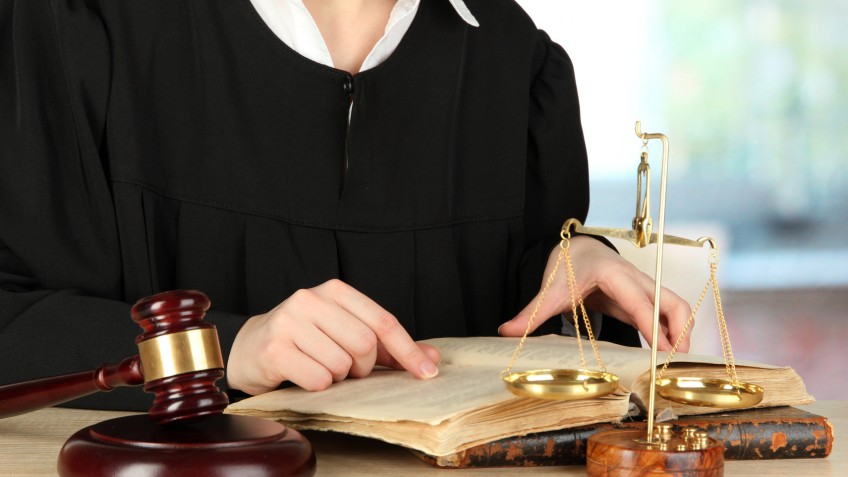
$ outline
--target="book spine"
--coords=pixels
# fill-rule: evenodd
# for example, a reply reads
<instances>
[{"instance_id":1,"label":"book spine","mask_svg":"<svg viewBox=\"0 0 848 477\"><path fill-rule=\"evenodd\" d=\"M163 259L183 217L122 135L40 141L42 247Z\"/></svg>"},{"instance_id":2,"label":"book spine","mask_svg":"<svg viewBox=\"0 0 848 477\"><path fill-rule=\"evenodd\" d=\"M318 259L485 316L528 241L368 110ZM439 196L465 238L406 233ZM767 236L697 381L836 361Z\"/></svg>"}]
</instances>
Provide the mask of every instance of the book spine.
<instances>
[{"instance_id":1,"label":"book spine","mask_svg":"<svg viewBox=\"0 0 848 477\"><path fill-rule=\"evenodd\" d=\"M824 418L811 418L798 420L784 421L779 419L758 421L742 421L727 423L705 422L692 422L694 426L706 430L711 436L724 443L725 449L724 456L726 460L746 460L808 458L825 457L831 453L833 441L833 431L831 423Z\"/></svg>"},{"instance_id":2,"label":"book spine","mask_svg":"<svg viewBox=\"0 0 848 477\"><path fill-rule=\"evenodd\" d=\"M826 418L819 416L805 418L782 419L778 417L759 420L723 420L691 418L673 422L673 432L679 432L686 427L694 427L708 432L710 436L724 443L724 460L743 460L809 458L825 457L830 454L833 442L833 428ZM586 447L590 436L601 431L633 429L645 429L645 422L594 425L507 438L481 445L447 456L432 456L415 452L422 460L434 466L455 468L581 465L586 463Z\"/></svg>"}]
</instances>

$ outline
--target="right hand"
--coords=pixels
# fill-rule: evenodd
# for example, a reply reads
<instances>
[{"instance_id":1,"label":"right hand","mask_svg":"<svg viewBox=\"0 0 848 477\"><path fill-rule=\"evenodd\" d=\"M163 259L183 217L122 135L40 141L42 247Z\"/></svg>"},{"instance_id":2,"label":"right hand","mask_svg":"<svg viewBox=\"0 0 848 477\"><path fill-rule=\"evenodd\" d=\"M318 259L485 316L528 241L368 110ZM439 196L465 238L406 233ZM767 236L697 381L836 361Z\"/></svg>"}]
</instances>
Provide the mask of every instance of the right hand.
<instances>
[{"instance_id":1,"label":"right hand","mask_svg":"<svg viewBox=\"0 0 848 477\"><path fill-rule=\"evenodd\" d=\"M366 377L378 365L407 370L420 379L433 378L438 372L436 365L440 359L440 352L433 346L414 342L395 317L372 300L344 282L335 279L313 288L299 290L269 312L254 316L247 320L235 338L227 365L227 380L230 387L254 395L274 390L284 381L290 381L307 390L321 390L348 377Z\"/></svg>"},{"instance_id":2,"label":"right hand","mask_svg":"<svg viewBox=\"0 0 848 477\"><path fill-rule=\"evenodd\" d=\"M594 311L600 311L634 327L644 336L650 346L652 337L655 282L652 278L637 269L633 264L599 241L589 236L578 236L571 239L569 247L573 260L573 267L577 272L575 277L580 294L584 296L586 307ZM681 336L691 311L688 303L667 288L662 288L660 303L660 331L658 335L657 349L668 352L677 338ZM562 312L572 313L567 274L564 270L565 264L560 264L562 268L552 283L544 302L537 312L539 319L535 321L530 333L549 317L558 316ZM542 290L516 317L500 326L499 333L503 336L522 336L542 294ZM559 259L560 250L558 246L552 250L543 276L543 280L551 275ZM686 352L689 347L689 337L685 336L680 342L677 351Z\"/></svg>"}]
</instances>

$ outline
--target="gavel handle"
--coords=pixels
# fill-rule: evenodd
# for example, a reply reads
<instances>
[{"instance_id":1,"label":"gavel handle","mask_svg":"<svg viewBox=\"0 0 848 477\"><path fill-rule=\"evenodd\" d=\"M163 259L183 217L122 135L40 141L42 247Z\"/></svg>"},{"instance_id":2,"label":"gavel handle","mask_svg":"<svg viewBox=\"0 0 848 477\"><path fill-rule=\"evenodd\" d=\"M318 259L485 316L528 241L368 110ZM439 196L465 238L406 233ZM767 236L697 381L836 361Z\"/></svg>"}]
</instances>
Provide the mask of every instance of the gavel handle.
<instances>
[{"instance_id":1,"label":"gavel handle","mask_svg":"<svg viewBox=\"0 0 848 477\"><path fill-rule=\"evenodd\" d=\"M144 380L138 355L134 355L114 365L103 365L92 371L82 372L74 374L29 381L21 383L0 386L0 419L30 412L59 404L100 391L110 391L116 387L127 386L134 386L143 384Z\"/></svg>"}]
</instances>

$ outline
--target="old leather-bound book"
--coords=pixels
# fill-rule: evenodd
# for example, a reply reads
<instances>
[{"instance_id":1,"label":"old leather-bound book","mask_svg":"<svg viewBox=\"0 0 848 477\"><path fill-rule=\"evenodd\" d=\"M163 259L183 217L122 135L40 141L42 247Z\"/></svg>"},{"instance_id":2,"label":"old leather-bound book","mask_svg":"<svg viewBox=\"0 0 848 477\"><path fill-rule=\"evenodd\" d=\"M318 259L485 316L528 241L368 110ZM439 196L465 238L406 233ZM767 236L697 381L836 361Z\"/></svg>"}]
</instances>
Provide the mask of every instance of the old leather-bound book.
<instances>
[{"instance_id":1,"label":"old leather-bound book","mask_svg":"<svg viewBox=\"0 0 848 477\"><path fill-rule=\"evenodd\" d=\"M825 417L792 407L776 407L684 417L670 422L675 432L687 427L694 427L708 432L711 437L723 442L725 449L724 456L725 460L747 460L827 457L830 453L833 443L833 426ZM604 423L531 434L503 439L480 445L446 456L433 456L417 451L412 451L424 461L438 467L461 468L513 466L536 466L581 465L586 462L586 446L589 437L596 432L618 429L646 428L645 422L641 420L616 423Z\"/></svg>"}]
</instances>

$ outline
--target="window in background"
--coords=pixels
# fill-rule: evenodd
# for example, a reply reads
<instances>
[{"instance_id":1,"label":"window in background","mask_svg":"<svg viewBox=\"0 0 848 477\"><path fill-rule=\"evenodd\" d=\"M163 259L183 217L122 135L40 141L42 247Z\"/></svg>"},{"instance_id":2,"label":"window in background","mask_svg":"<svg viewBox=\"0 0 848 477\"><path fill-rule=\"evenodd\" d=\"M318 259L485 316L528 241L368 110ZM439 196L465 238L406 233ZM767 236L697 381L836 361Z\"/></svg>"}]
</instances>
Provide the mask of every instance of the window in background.
<instances>
[{"instance_id":1,"label":"window in background","mask_svg":"<svg viewBox=\"0 0 848 477\"><path fill-rule=\"evenodd\" d=\"M640 143L634 133L634 122L641 119L644 131L666 133L671 141L667 219L668 226L693 223L715 230L734 260L728 260L722 281L735 288L769 288L848 285L848 138L848 32L844 21L848 16L848 3L841 0L764 0L740 2L732 0L659 0L587 2L556 0L520 0L521 4L538 25L566 48L575 65L592 176L592 206L589 219L593 224L628 227L635 208L635 175ZM658 204L660 149L654 145L650 156L655 175L653 205Z\"/></svg>"}]
</instances>

